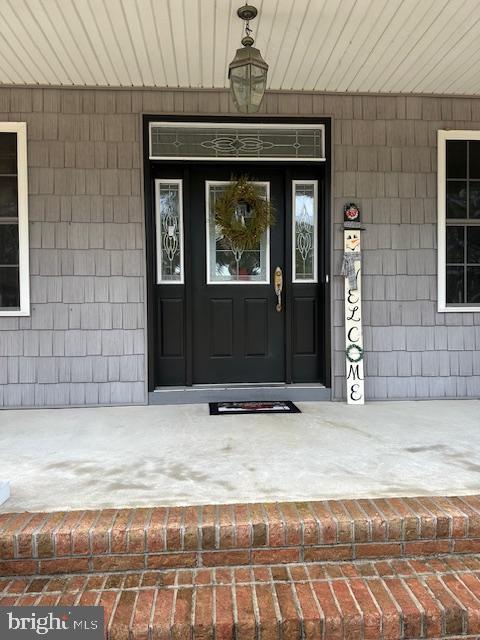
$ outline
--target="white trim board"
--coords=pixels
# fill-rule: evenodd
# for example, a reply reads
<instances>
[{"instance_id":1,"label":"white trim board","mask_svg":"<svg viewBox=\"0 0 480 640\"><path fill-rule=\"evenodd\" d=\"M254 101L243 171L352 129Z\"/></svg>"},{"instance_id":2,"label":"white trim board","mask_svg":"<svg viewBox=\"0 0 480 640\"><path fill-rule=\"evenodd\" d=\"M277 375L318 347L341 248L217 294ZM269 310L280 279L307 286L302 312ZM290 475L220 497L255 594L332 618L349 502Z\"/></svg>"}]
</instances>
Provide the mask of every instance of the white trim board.
<instances>
[{"instance_id":1,"label":"white trim board","mask_svg":"<svg viewBox=\"0 0 480 640\"><path fill-rule=\"evenodd\" d=\"M28 178L27 155L27 130L25 122L0 122L0 133L17 133L17 178L18 200L18 222L19 244L19 275L20 297L20 307L13 309L0 309L0 317L9 316L30 316L29 241L28 216Z\"/></svg>"}]
</instances>

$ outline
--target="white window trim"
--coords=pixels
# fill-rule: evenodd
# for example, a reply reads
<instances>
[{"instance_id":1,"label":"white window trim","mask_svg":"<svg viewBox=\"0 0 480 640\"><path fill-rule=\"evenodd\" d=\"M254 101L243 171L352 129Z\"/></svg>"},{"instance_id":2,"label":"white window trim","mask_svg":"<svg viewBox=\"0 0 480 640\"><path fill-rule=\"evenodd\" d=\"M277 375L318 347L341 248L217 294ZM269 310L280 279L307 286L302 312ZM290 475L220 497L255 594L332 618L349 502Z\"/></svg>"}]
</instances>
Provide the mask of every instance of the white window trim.
<instances>
[{"instance_id":1,"label":"white window trim","mask_svg":"<svg viewBox=\"0 0 480 640\"><path fill-rule=\"evenodd\" d=\"M293 180L292 183L292 283L318 283L318 180ZM296 273L296 190L297 185L313 185L314 191L314 235L313 258L314 262L313 277L307 279L297 278Z\"/></svg>"},{"instance_id":2,"label":"white window trim","mask_svg":"<svg viewBox=\"0 0 480 640\"><path fill-rule=\"evenodd\" d=\"M183 179L155 179L155 193L156 203L155 212L156 234L156 248L157 270L157 284L166 285L184 285L184 242L183 219ZM162 251L161 232L160 209L160 188L162 184L173 184L178 185L179 219L180 253L180 260L181 278L177 280L162 280L162 262L161 255Z\"/></svg>"},{"instance_id":3,"label":"white window trim","mask_svg":"<svg viewBox=\"0 0 480 640\"><path fill-rule=\"evenodd\" d=\"M446 299L446 144L447 140L480 140L480 131L476 130L438 130L437 135L437 209L438 213L437 218L437 272L438 312L458 312L480 313L480 305L469 306L468 304L458 305L447 304Z\"/></svg>"},{"instance_id":4,"label":"white window trim","mask_svg":"<svg viewBox=\"0 0 480 640\"><path fill-rule=\"evenodd\" d=\"M227 186L233 183L230 181L207 181L205 183L205 193L206 210L205 214L206 236L206 279L207 285L263 285L270 284L270 228L267 229L266 244L266 272L267 278L264 280L257 280L253 281L245 280L211 280L210 261L209 221L210 209L210 186ZM270 202L270 182L256 181L251 183L257 185L266 187L267 198Z\"/></svg>"},{"instance_id":5,"label":"white window trim","mask_svg":"<svg viewBox=\"0 0 480 640\"><path fill-rule=\"evenodd\" d=\"M28 182L27 159L27 131L25 122L2 122L0 125L0 132L5 133L17 133L17 178L18 200L18 221L19 243L19 275L20 297L20 308L9 310L0 310L0 317L11 316L30 316L30 285L29 262L29 240L28 217Z\"/></svg>"}]
</instances>

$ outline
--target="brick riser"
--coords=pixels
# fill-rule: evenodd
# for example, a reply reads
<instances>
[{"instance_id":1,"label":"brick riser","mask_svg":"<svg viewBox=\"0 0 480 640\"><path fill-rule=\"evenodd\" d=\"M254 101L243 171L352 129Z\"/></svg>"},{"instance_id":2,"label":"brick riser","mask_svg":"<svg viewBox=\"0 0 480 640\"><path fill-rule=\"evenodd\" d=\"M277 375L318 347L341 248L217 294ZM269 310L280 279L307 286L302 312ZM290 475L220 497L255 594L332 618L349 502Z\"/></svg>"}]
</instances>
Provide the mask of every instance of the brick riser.
<instances>
[{"instance_id":1,"label":"brick riser","mask_svg":"<svg viewBox=\"0 0 480 640\"><path fill-rule=\"evenodd\" d=\"M104 607L106 625L105 634L108 639L151 640L211 640L319 640L453 638L478 638L480 633L480 558L464 555L423 561L415 560L368 561L301 564L263 567L174 570L108 574L0 579L0 605L99 605Z\"/></svg>"},{"instance_id":2,"label":"brick riser","mask_svg":"<svg viewBox=\"0 0 480 640\"><path fill-rule=\"evenodd\" d=\"M206 506L89 511L45 514L44 513L0 514L0 575L20 575L101 572L170 568L209 567L409 557L443 554L475 553L480 550L480 496L433 497L330 501L323 502Z\"/></svg>"}]
</instances>

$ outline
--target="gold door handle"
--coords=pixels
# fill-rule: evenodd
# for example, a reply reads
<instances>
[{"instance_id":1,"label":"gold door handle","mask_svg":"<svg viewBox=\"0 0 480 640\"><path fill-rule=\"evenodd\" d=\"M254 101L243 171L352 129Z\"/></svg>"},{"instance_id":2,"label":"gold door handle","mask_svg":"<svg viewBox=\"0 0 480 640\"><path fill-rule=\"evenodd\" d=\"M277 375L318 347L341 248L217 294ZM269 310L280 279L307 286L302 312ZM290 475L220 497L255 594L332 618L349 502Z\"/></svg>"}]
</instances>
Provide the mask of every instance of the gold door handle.
<instances>
[{"instance_id":1,"label":"gold door handle","mask_svg":"<svg viewBox=\"0 0 480 640\"><path fill-rule=\"evenodd\" d=\"M274 285L275 293L277 297L277 302L276 309L277 313L282 311L282 301L283 279L283 275L281 267L277 266L274 273Z\"/></svg>"}]
</instances>

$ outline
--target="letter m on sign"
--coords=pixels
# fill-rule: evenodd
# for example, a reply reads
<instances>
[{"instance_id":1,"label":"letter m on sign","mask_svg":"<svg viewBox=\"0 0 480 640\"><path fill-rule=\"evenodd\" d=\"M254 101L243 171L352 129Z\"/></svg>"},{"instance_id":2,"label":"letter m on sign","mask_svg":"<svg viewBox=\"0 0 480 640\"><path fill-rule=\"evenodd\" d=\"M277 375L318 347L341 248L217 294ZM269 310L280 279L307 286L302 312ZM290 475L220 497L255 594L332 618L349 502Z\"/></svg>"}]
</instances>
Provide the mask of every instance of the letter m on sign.
<instances>
[{"instance_id":1,"label":"letter m on sign","mask_svg":"<svg viewBox=\"0 0 480 640\"><path fill-rule=\"evenodd\" d=\"M360 371L360 365L358 364L350 364L349 370L348 372L347 379L348 381L355 380L362 380L364 379Z\"/></svg>"}]
</instances>

